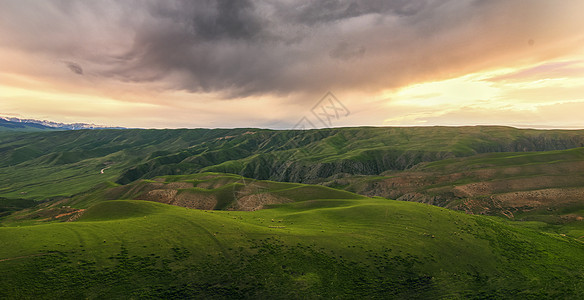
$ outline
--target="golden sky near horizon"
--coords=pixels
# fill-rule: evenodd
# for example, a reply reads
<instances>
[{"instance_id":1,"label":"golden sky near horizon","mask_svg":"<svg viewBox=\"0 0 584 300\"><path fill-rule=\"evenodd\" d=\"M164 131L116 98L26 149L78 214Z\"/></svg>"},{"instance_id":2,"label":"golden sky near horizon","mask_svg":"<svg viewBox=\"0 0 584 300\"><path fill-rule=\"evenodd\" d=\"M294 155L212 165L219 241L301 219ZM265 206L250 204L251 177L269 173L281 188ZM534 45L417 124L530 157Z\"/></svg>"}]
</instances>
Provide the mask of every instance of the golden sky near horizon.
<instances>
[{"instance_id":1,"label":"golden sky near horizon","mask_svg":"<svg viewBox=\"0 0 584 300\"><path fill-rule=\"evenodd\" d=\"M325 126L313 112L326 106L320 100L328 90L334 94L345 110L339 115L331 114L330 126L355 126L502 125L543 128L584 128L584 17L584 1L505 0L381 1L226 1L32 1L0 0L0 115L65 122L82 122L114 126L168 128L187 127L246 127L291 128L305 116L316 128Z\"/></svg>"}]
</instances>

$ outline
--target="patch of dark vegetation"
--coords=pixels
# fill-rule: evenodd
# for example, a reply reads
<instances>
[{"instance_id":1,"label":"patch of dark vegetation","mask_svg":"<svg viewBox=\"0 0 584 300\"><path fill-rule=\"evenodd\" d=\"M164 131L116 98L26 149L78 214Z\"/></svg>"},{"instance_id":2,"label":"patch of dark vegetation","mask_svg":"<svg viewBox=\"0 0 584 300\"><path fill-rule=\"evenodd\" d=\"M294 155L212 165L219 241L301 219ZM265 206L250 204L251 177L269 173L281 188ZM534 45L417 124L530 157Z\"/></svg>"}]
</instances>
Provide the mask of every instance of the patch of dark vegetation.
<instances>
[{"instance_id":1,"label":"patch of dark vegetation","mask_svg":"<svg viewBox=\"0 0 584 300\"><path fill-rule=\"evenodd\" d=\"M32 207L38 204L36 201L28 199L12 199L0 197L0 219L7 216L16 211Z\"/></svg>"},{"instance_id":2,"label":"patch of dark vegetation","mask_svg":"<svg viewBox=\"0 0 584 300\"><path fill-rule=\"evenodd\" d=\"M572 284L583 280L577 276L552 289L538 289L536 284L516 274L502 273L495 278L476 271L459 274L447 274L449 282L444 286L444 274L439 271L429 274L422 266L433 261L432 256L424 257L395 253L391 249L385 248L368 252L366 259L357 261L307 244L287 245L275 238L252 241L251 248L230 249L229 260L222 255L193 256L186 248L176 246L172 248L168 257L149 255L142 256L134 255L122 246L119 253L109 258L114 264L108 267L99 267L96 261L77 259L77 253L52 251L42 256L31 257L24 265L9 264L1 276L0 296L7 298L56 298L69 299L92 298L199 299L259 299L272 298L276 299L355 298L387 298L406 299L435 298L456 296L466 298L543 298L575 295ZM8 287L20 286L25 281L27 289L12 289ZM11 267L22 269L11 276Z\"/></svg>"}]
</instances>

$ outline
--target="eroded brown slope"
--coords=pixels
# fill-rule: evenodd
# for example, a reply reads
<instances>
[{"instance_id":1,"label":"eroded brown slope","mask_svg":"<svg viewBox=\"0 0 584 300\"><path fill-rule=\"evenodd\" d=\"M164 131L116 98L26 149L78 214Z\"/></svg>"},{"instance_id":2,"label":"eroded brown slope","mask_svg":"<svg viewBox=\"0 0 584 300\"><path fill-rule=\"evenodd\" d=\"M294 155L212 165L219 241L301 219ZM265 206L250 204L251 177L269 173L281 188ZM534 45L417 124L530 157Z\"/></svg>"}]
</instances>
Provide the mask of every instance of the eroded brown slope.
<instances>
[{"instance_id":1,"label":"eroded brown slope","mask_svg":"<svg viewBox=\"0 0 584 300\"><path fill-rule=\"evenodd\" d=\"M516 157L512 155L490 159L458 160L442 164L438 168L434 165L421 165L409 171L399 172L380 177L350 177L332 180L326 184L336 186L345 186L347 190L369 196L380 196L400 200L426 203L478 214L506 215L513 218L517 212L526 212L538 210L554 211L571 207L575 208L584 205L584 159L580 158L583 150L577 149L566 155L560 151L546 159L542 159L535 154L531 157Z\"/></svg>"}]
</instances>

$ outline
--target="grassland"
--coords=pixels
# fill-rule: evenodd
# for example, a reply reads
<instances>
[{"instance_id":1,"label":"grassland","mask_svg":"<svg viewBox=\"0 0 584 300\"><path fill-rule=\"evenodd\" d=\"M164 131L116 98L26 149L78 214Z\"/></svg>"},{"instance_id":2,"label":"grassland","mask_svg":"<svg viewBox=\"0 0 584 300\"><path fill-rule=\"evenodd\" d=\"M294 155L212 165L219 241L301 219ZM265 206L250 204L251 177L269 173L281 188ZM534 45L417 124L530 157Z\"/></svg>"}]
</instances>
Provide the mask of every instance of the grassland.
<instances>
[{"instance_id":1,"label":"grassland","mask_svg":"<svg viewBox=\"0 0 584 300\"><path fill-rule=\"evenodd\" d=\"M141 180L125 185L121 185L110 182L100 184L89 190L71 197L60 198L35 205L35 201L22 199L16 200L5 199L0 202L0 207L6 207L4 216L0 215L0 226L12 226L33 225L76 220L78 215L83 214L84 210L104 201L121 199L132 200L144 200L190 208L209 210L230 210L251 211L269 207L275 204L289 203L299 201L333 199L364 199L364 196L345 191L317 185L313 185L256 180L233 174L215 173L208 172L188 175L173 175L158 177L148 180ZM15 204L21 205L16 208Z\"/></svg>"},{"instance_id":2,"label":"grassland","mask_svg":"<svg viewBox=\"0 0 584 300\"><path fill-rule=\"evenodd\" d=\"M333 297L412 298L580 298L584 292L583 279L580 267L584 262L583 245L570 238L512 226L498 219L468 215L427 205L380 199L365 198L300 201L254 212L193 210L146 201L127 200L103 202L91 207L77 222L0 228L0 239L4 246L0 250L0 298L158 298L181 297L206 298L329 298Z\"/></svg>"},{"instance_id":3,"label":"grassland","mask_svg":"<svg viewBox=\"0 0 584 300\"><path fill-rule=\"evenodd\" d=\"M253 129L183 130L111 130L21 133L0 132L0 298L16 299L201 298L376 298L579 299L584 297L584 280L581 268L584 262L584 208L580 195L584 155L584 139L582 131L542 131L497 127L427 128L347 128L304 131L278 131ZM426 204L391 200L375 196L423 202L478 214L491 214L505 217L472 215Z\"/></svg>"},{"instance_id":4,"label":"grassland","mask_svg":"<svg viewBox=\"0 0 584 300\"><path fill-rule=\"evenodd\" d=\"M317 183L326 178L342 173L357 175L378 175L387 171L408 169L420 163L493 152L519 152L562 150L584 146L584 136L581 131L551 131L523 130L505 127L439 127L417 128L342 128L300 131L288 130L234 129L152 130L88 130L26 133L0 132L0 197L42 200L51 197L68 196L85 191L99 183L113 181L123 184L164 175L190 174L208 171L239 174L251 178L290 182Z\"/></svg>"},{"instance_id":5,"label":"grassland","mask_svg":"<svg viewBox=\"0 0 584 300\"><path fill-rule=\"evenodd\" d=\"M355 176L332 180L327 185L366 195L382 196L395 199L427 203L476 214L486 214L504 216L511 219L525 221L539 221L555 225L565 225L569 223L581 227L584 192L584 147L565 150L520 153L514 152L481 154L468 157L448 159L420 164L410 170L395 172L388 172L381 176Z\"/></svg>"}]
</instances>

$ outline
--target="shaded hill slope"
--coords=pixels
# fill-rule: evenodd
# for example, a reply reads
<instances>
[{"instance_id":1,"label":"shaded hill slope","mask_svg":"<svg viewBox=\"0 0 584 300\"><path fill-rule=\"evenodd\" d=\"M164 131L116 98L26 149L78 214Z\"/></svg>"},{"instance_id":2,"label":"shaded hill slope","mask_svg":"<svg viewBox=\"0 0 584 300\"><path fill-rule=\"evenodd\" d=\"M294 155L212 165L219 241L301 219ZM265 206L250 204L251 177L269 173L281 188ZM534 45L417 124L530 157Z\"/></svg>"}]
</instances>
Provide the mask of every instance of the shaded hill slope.
<instances>
[{"instance_id":1,"label":"shaded hill slope","mask_svg":"<svg viewBox=\"0 0 584 300\"><path fill-rule=\"evenodd\" d=\"M505 215L510 218L529 220L544 220L551 223L560 223L583 220L584 215L578 212L584 205L584 147L568 150L525 153L499 153L485 154L462 158L448 159L440 161L421 164L407 171L390 173L385 176L369 177L347 177L329 181L326 185L345 188L347 190L370 196L381 196L401 200L427 203L477 214Z\"/></svg>"},{"instance_id":2,"label":"shaded hill slope","mask_svg":"<svg viewBox=\"0 0 584 300\"><path fill-rule=\"evenodd\" d=\"M191 174L208 171L240 174L246 177L279 181L314 183L338 174L380 174L389 170L407 170L420 163L458 157L466 157L480 153L516 151L521 152L559 150L584 146L583 131L561 131L523 130L505 127L443 127L391 128L341 128L304 131L245 129L142 130L89 130L16 134L0 134L0 197L40 199L57 196L67 196L84 191L99 183L113 181L124 184L140 179L147 179L163 175Z\"/></svg>"},{"instance_id":3,"label":"shaded hill slope","mask_svg":"<svg viewBox=\"0 0 584 300\"><path fill-rule=\"evenodd\" d=\"M42 199L53 196L67 196L84 191L99 183L116 180L122 172L153 157L181 150L202 142L223 136L232 130L202 130L86 130L17 134L13 133L0 135L0 194L10 198L25 198Z\"/></svg>"},{"instance_id":4,"label":"shaded hill slope","mask_svg":"<svg viewBox=\"0 0 584 300\"><path fill-rule=\"evenodd\" d=\"M218 141L196 145L187 150L154 158L123 173L118 182L127 183L137 179L170 174L185 174L202 171L233 173L253 178L278 181L314 183L339 173L358 174L379 174L388 170L400 170L409 169L419 163L457 157L463 157L482 153L515 151L522 152L570 149L584 146L584 135L582 131L551 131L523 130L505 127L434 127L414 128L346 128L303 131L264 131L256 133L252 130L240 135L230 135Z\"/></svg>"}]
</instances>

